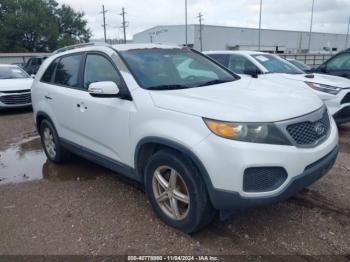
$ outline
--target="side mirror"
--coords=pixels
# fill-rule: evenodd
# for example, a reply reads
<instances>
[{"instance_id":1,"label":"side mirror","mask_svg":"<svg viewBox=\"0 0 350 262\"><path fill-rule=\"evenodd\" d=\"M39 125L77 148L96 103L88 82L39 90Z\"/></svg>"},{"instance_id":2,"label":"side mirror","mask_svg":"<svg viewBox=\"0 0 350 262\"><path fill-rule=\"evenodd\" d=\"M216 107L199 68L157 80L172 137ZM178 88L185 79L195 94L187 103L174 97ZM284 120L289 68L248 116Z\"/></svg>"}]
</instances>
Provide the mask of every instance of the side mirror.
<instances>
[{"instance_id":1,"label":"side mirror","mask_svg":"<svg viewBox=\"0 0 350 262\"><path fill-rule=\"evenodd\" d=\"M31 78L35 79L35 74L31 74L31 76L30 74Z\"/></svg>"},{"instance_id":2,"label":"side mirror","mask_svg":"<svg viewBox=\"0 0 350 262\"><path fill-rule=\"evenodd\" d=\"M120 91L116 83L115 83L111 81L105 81L101 82L95 82L90 84L88 90L88 91L91 96L98 97L117 97Z\"/></svg>"},{"instance_id":3,"label":"side mirror","mask_svg":"<svg viewBox=\"0 0 350 262\"><path fill-rule=\"evenodd\" d=\"M260 73L258 69L254 67L249 67L245 68L243 72L244 74L252 76L253 78L257 78Z\"/></svg>"}]
</instances>

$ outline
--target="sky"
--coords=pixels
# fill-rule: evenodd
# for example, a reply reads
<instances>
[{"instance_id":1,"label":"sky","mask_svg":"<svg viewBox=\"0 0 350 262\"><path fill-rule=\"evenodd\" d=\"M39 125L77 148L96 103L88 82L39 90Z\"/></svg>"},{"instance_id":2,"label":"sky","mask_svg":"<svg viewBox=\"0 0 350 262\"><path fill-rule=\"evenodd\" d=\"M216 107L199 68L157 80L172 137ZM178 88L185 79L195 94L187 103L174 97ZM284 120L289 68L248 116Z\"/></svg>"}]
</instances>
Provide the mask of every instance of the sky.
<instances>
[{"instance_id":1,"label":"sky","mask_svg":"<svg viewBox=\"0 0 350 262\"><path fill-rule=\"evenodd\" d=\"M77 11L81 11L85 13L85 17L88 21L88 26L91 30L93 34L92 38L103 38L103 21L101 12L103 3L108 11L106 14L107 32L107 38L122 38L123 35L121 26L122 18L120 14L123 6L127 12L126 21L128 21L127 38L131 39L134 34L158 25L184 24L185 20L184 7L185 0L56 0L61 4L68 4ZM198 13L202 12L205 24L244 27L258 27L259 19L259 8L260 0L188 0L188 24L198 23ZM309 31L311 15L312 0L263 0L262 17L262 28L274 29L295 30ZM346 34L347 30L347 26L350 14L350 0L315 0L313 30L314 32L342 33Z\"/></svg>"}]
</instances>

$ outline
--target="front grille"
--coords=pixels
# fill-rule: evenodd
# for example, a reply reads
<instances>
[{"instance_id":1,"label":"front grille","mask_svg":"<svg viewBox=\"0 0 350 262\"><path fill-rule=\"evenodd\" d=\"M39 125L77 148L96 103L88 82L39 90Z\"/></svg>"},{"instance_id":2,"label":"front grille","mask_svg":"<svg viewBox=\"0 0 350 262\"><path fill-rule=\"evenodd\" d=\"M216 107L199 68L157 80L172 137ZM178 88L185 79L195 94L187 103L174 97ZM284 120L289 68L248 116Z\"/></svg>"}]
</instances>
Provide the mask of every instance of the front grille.
<instances>
[{"instance_id":1,"label":"front grille","mask_svg":"<svg viewBox=\"0 0 350 262\"><path fill-rule=\"evenodd\" d=\"M243 190L246 192L265 192L272 191L276 189L282 185L286 180L288 175L285 169L281 167L255 167L246 169L244 173L243 184Z\"/></svg>"},{"instance_id":2,"label":"front grille","mask_svg":"<svg viewBox=\"0 0 350 262\"><path fill-rule=\"evenodd\" d=\"M0 91L2 93L10 94L19 93L29 93L30 91L30 89L25 89L27 90L23 90L9 91Z\"/></svg>"},{"instance_id":3,"label":"front grille","mask_svg":"<svg viewBox=\"0 0 350 262\"><path fill-rule=\"evenodd\" d=\"M341 104L350 103L350 92L348 93L347 93L343 99L342 98Z\"/></svg>"},{"instance_id":4,"label":"front grille","mask_svg":"<svg viewBox=\"0 0 350 262\"><path fill-rule=\"evenodd\" d=\"M6 95L0 96L0 102L1 102L7 105L14 105L27 104L31 103L31 94L29 93L25 93L27 94L10 95Z\"/></svg>"},{"instance_id":5,"label":"front grille","mask_svg":"<svg viewBox=\"0 0 350 262\"><path fill-rule=\"evenodd\" d=\"M326 138L330 130L330 120L327 111L325 111L322 117L318 120L314 122L308 121L298 123L287 126L287 130L288 132L295 142L297 144L301 146L308 146L312 145L325 138Z\"/></svg>"}]
</instances>

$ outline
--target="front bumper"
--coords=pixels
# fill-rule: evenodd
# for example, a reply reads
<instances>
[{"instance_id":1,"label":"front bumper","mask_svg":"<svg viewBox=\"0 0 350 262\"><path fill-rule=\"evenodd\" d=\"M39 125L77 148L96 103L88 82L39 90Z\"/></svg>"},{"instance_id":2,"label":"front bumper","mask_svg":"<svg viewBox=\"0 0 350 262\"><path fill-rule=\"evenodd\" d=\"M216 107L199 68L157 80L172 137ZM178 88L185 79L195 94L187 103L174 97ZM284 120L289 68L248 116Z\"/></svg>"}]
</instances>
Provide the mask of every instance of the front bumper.
<instances>
[{"instance_id":1,"label":"front bumper","mask_svg":"<svg viewBox=\"0 0 350 262\"><path fill-rule=\"evenodd\" d=\"M303 189L307 187L315 182L327 173L332 167L336 160L338 153L338 145L332 151L320 160L312 164L305 168L304 172L297 176L293 177L283 191L273 195L262 197L256 197L250 198L242 197L239 193L235 192L231 192L222 190L213 189L210 193L213 206L217 209L222 210L239 210L246 209L252 207L271 204L280 201L284 200L296 194Z\"/></svg>"},{"instance_id":2,"label":"front bumper","mask_svg":"<svg viewBox=\"0 0 350 262\"><path fill-rule=\"evenodd\" d=\"M338 150L338 132L335 122L330 117L331 121L330 132L327 139L317 146L309 148L302 148L294 146L273 145L248 143L230 140L218 137L214 135L210 135L200 143L194 147L194 152L203 164L206 173L204 177L212 204L217 209L224 210L241 209L258 205L271 203L286 198L312 183L326 173L319 170L329 169L336 158ZM260 168L262 167L276 167L284 169L287 174L287 178L280 184L276 187L270 190L250 192L244 189L244 183L245 171L251 168ZM260 179L259 174L256 179Z\"/></svg>"}]
</instances>

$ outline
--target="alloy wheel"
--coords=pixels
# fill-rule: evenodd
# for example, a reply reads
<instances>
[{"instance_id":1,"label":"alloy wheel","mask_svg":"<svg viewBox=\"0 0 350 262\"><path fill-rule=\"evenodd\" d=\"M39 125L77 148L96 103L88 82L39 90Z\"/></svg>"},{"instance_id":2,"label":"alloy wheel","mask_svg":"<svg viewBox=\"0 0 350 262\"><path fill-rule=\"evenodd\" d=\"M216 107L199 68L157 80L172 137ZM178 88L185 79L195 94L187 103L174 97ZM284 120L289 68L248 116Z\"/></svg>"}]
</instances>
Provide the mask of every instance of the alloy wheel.
<instances>
[{"instance_id":1,"label":"alloy wheel","mask_svg":"<svg viewBox=\"0 0 350 262\"><path fill-rule=\"evenodd\" d=\"M56 145L54 139L54 137L50 129L46 127L45 128L43 134L44 145L46 150L46 151L51 158L55 158L56 154Z\"/></svg>"},{"instance_id":2,"label":"alloy wheel","mask_svg":"<svg viewBox=\"0 0 350 262\"><path fill-rule=\"evenodd\" d=\"M174 169L168 166L159 166L155 171L153 175L152 184L153 193L155 198L158 205L165 214L172 219L177 220L183 220L188 215L190 208L190 198L188 189L183 179L179 173Z\"/></svg>"}]
</instances>

